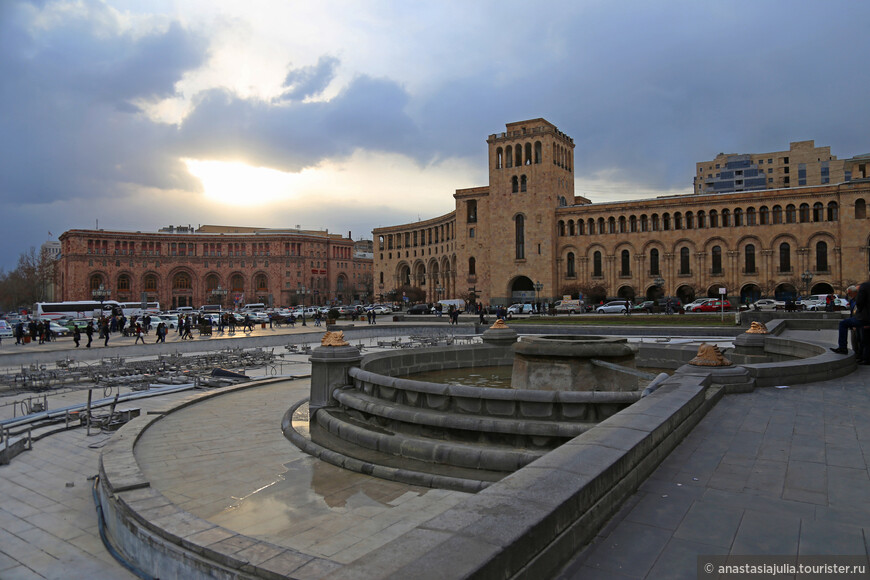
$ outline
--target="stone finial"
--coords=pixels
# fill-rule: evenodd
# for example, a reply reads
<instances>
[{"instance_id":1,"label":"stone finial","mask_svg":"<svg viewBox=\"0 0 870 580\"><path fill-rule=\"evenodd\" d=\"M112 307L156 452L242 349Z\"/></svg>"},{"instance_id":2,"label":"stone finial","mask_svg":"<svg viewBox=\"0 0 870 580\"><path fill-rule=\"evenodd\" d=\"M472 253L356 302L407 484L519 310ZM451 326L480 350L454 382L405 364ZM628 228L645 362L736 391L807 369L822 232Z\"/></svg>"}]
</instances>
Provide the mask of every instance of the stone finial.
<instances>
[{"instance_id":1,"label":"stone finial","mask_svg":"<svg viewBox=\"0 0 870 580\"><path fill-rule=\"evenodd\" d=\"M768 334L768 330L764 324L756 321L753 321L750 326L750 327L746 332L746 334Z\"/></svg>"},{"instance_id":2,"label":"stone finial","mask_svg":"<svg viewBox=\"0 0 870 580\"><path fill-rule=\"evenodd\" d=\"M717 345L702 343L698 350L697 356L688 362L690 365L699 366L729 366L733 363L724 357Z\"/></svg>"},{"instance_id":3,"label":"stone finial","mask_svg":"<svg viewBox=\"0 0 870 580\"><path fill-rule=\"evenodd\" d=\"M350 344L344 340L343 331L327 331L322 338L321 342L321 346L329 346L334 347L347 346Z\"/></svg>"},{"instance_id":4,"label":"stone finial","mask_svg":"<svg viewBox=\"0 0 870 580\"><path fill-rule=\"evenodd\" d=\"M497 319L494 324L489 328L492 329L505 329L509 328L507 324L505 323L503 319Z\"/></svg>"}]
</instances>

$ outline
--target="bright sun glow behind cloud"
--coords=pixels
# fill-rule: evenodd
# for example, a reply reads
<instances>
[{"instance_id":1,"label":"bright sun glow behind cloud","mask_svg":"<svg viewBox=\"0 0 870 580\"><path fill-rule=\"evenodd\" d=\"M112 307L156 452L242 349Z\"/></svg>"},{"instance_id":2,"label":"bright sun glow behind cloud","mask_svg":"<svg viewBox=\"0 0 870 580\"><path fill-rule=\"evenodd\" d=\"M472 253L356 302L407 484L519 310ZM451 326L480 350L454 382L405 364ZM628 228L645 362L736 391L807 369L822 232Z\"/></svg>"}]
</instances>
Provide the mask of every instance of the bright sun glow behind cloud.
<instances>
[{"instance_id":1,"label":"bright sun glow behind cloud","mask_svg":"<svg viewBox=\"0 0 870 580\"><path fill-rule=\"evenodd\" d=\"M297 174L287 173L265 167L253 167L244 163L204 160L184 159L190 173L202 182L206 198L219 203L238 206L263 205L293 198L300 189L306 189L312 173L307 171Z\"/></svg>"}]
</instances>

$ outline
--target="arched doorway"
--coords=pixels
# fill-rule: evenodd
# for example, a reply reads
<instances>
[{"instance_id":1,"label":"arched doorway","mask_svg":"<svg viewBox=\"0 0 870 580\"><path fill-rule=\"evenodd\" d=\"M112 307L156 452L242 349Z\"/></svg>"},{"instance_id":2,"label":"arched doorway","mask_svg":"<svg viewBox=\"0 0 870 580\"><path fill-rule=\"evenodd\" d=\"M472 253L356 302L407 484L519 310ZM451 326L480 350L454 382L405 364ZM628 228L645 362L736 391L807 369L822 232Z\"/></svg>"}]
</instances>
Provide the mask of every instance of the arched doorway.
<instances>
[{"instance_id":1,"label":"arched doorway","mask_svg":"<svg viewBox=\"0 0 870 580\"><path fill-rule=\"evenodd\" d=\"M676 294L677 297L683 305L688 304L694 301L696 297L694 287L683 285L678 288Z\"/></svg>"},{"instance_id":2,"label":"arched doorway","mask_svg":"<svg viewBox=\"0 0 870 580\"><path fill-rule=\"evenodd\" d=\"M741 290L740 295L740 300L741 304L749 304L754 302L761 298L761 291L760 287L754 284L745 284Z\"/></svg>"},{"instance_id":3,"label":"arched doorway","mask_svg":"<svg viewBox=\"0 0 870 580\"><path fill-rule=\"evenodd\" d=\"M535 302L536 300L534 284L531 279L525 276L519 276L512 281L510 292L511 301L520 303L531 302Z\"/></svg>"},{"instance_id":4,"label":"arched doorway","mask_svg":"<svg viewBox=\"0 0 870 580\"><path fill-rule=\"evenodd\" d=\"M648 287L646 291L646 300L658 300L664 296L664 292L662 286L654 285Z\"/></svg>"},{"instance_id":5,"label":"arched doorway","mask_svg":"<svg viewBox=\"0 0 870 580\"><path fill-rule=\"evenodd\" d=\"M812 286L810 294L833 294L834 292L833 288L830 284L826 283L817 283Z\"/></svg>"},{"instance_id":6,"label":"arched doorway","mask_svg":"<svg viewBox=\"0 0 870 580\"><path fill-rule=\"evenodd\" d=\"M635 290L630 286L623 286L618 289L617 293L617 297L621 299L627 300L633 302L636 295Z\"/></svg>"},{"instance_id":7,"label":"arched doorway","mask_svg":"<svg viewBox=\"0 0 870 580\"><path fill-rule=\"evenodd\" d=\"M775 289L775 299L780 301L795 300L797 296L797 290L792 284L788 283L784 283L779 285Z\"/></svg>"}]
</instances>

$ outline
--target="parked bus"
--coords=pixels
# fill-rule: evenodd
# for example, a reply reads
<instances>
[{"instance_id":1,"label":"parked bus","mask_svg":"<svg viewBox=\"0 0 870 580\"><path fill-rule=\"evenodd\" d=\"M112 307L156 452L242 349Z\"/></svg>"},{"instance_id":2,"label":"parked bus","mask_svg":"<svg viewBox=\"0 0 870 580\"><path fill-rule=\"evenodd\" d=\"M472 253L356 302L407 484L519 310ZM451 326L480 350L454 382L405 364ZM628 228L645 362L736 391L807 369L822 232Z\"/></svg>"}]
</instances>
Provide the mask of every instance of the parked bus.
<instances>
[{"instance_id":1,"label":"parked bus","mask_svg":"<svg viewBox=\"0 0 870 580\"><path fill-rule=\"evenodd\" d=\"M142 301L138 302L123 302L119 303L125 317L129 318L132 316L159 315L160 311L160 307L159 302L146 302L146 308L142 310Z\"/></svg>"},{"instance_id":2,"label":"parked bus","mask_svg":"<svg viewBox=\"0 0 870 580\"><path fill-rule=\"evenodd\" d=\"M263 303L252 303L250 304L246 304L240 308L241 312L247 312L262 311L266 309L266 305Z\"/></svg>"},{"instance_id":3,"label":"parked bus","mask_svg":"<svg viewBox=\"0 0 870 580\"><path fill-rule=\"evenodd\" d=\"M62 318L81 318L98 317L103 315L120 314L122 310L120 305L117 301L107 300L101 302L92 300L90 301L70 301L55 303L40 302L35 304L33 309L33 313L36 318L44 320L56 320Z\"/></svg>"}]
</instances>

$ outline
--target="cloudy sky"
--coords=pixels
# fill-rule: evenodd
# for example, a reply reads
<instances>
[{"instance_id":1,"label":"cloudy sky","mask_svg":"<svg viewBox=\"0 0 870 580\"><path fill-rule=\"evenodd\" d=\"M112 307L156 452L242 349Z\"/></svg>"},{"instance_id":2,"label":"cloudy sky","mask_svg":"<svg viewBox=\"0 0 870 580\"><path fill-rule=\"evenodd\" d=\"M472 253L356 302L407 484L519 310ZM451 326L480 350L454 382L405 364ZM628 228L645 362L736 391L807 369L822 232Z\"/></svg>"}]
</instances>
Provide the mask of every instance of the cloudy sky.
<instances>
[{"instance_id":1,"label":"cloudy sky","mask_svg":"<svg viewBox=\"0 0 870 580\"><path fill-rule=\"evenodd\" d=\"M724 153L786 150L790 141L813 139L841 158L870 152L870 65L870 3L855 1L642 1L568 0L561 2L477 1L113 0L1 0L0 19L0 190L4 219L0 234L0 268L13 268L19 253L73 227L152 231L169 224L223 224L322 229L370 238L372 228L434 217L452 210L454 189L486 185L486 137L513 121L544 117L575 139L576 192L598 202L691 191L694 163Z\"/></svg>"}]
</instances>

